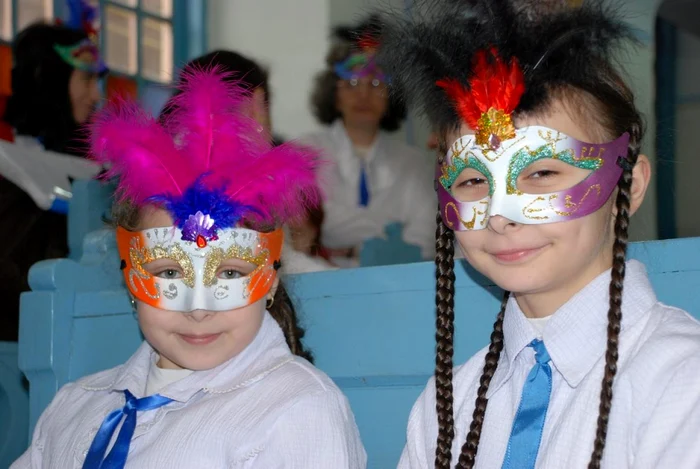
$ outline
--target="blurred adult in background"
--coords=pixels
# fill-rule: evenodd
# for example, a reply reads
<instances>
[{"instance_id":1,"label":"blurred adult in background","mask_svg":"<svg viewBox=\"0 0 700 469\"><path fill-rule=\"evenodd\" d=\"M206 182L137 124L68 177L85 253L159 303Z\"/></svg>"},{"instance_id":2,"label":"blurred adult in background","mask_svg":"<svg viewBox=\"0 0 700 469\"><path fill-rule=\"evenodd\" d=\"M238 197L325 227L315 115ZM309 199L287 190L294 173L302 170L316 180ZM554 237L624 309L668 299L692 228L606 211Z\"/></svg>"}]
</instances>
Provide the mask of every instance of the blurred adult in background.
<instances>
[{"instance_id":1,"label":"blurred adult in background","mask_svg":"<svg viewBox=\"0 0 700 469\"><path fill-rule=\"evenodd\" d=\"M237 81L250 92L251 98L250 116L260 124L260 130L276 144L282 144L282 139L273 133L270 107L271 101L271 93L269 85L269 72L257 62L237 52L226 50L216 50L189 62L182 70L217 67L230 74L230 79ZM309 213L307 218L291 226L285 226L286 239L283 254L282 273L301 273L325 270L336 268L329 261L329 257L320 242L320 231L324 213L321 206ZM161 116L166 117L172 108L166 105ZM182 81L182 74L177 80ZM180 93L176 90L175 95Z\"/></svg>"},{"instance_id":2,"label":"blurred adult in background","mask_svg":"<svg viewBox=\"0 0 700 469\"><path fill-rule=\"evenodd\" d=\"M80 128L89 118L100 98L98 79L108 71L100 57L93 35L94 31L86 26L94 11L72 11L73 19L65 24L34 24L19 32L12 46L14 65L12 71L12 94L7 103L4 120L14 131L9 137L16 146L4 145L5 157L11 160L13 151L21 159L25 149L36 153L44 150L85 157L86 146ZM17 341L20 292L29 291L28 272L31 266L40 260L66 257L68 253L67 232L67 219L64 208L57 211L40 207L24 189L0 174L0 222L4 228L0 233L0 300L4 306L0 328L0 340ZM46 171L41 167L27 167L28 173Z\"/></svg>"},{"instance_id":3,"label":"blurred adult in background","mask_svg":"<svg viewBox=\"0 0 700 469\"><path fill-rule=\"evenodd\" d=\"M326 189L327 199L324 205L325 218L321 230L322 243L328 247L335 262L343 266L357 266L360 247L365 240L383 236L387 225L399 222L403 227L402 236L404 242L419 246L424 257L430 257L434 249L434 230L427 228L434 219L434 213L437 202L430 175L428 156L389 135L398 129L407 114L403 104L389 93L390 79L375 60L375 51L382 34L378 18L371 17L357 27L338 27L334 33L334 42L326 59L327 68L318 75L312 97L312 106L317 119L327 127L322 131L302 138L303 142L323 149L333 164L322 179Z\"/></svg>"}]
</instances>

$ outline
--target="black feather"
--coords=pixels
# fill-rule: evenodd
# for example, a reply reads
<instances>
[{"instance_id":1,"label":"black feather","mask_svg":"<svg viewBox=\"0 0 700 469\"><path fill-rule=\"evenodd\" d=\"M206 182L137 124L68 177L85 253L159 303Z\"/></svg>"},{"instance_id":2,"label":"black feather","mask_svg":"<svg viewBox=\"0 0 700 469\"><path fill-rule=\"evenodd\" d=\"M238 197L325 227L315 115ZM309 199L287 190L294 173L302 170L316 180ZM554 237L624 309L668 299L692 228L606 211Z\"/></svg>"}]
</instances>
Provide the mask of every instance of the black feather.
<instances>
[{"instance_id":1,"label":"black feather","mask_svg":"<svg viewBox=\"0 0 700 469\"><path fill-rule=\"evenodd\" d=\"M524 72L526 91L516 112L532 111L545 104L548 98L548 90L568 85L588 89L593 81L591 69L602 62L615 64L620 45L634 38L630 28L623 22L618 8L604 0L585 0L580 8L569 8L564 0L423 0L418 2L412 17L385 16L379 62L392 78L393 91L422 111L435 127L443 129L459 126L459 118L442 90L434 84L438 80L451 77L467 85L472 73L472 59L477 51L494 46L504 60L517 59Z\"/></svg>"}]
</instances>

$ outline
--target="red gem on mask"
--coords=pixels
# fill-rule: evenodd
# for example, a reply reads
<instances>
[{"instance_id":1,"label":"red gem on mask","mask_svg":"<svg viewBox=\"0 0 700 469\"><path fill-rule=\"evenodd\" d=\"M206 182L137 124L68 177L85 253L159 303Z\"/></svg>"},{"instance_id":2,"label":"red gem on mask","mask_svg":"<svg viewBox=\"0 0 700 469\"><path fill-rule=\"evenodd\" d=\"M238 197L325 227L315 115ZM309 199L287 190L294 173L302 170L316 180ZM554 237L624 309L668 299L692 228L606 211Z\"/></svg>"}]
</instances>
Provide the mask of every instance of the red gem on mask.
<instances>
[{"instance_id":1,"label":"red gem on mask","mask_svg":"<svg viewBox=\"0 0 700 469\"><path fill-rule=\"evenodd\" d=\"M196 243L199 248L203 248L206 247L207 243L206 239L201 235L198 235L196 239Z\"/></svg>"}]
</instances>

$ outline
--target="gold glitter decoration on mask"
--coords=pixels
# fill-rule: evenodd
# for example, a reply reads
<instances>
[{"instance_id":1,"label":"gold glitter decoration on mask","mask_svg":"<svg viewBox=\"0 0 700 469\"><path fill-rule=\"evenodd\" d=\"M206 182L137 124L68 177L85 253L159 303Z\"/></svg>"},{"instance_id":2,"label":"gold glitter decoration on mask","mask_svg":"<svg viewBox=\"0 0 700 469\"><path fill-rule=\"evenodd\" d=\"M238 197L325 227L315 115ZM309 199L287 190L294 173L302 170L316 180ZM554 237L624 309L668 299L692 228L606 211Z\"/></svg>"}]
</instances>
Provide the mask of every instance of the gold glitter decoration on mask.
<instances>
[{"instance_id":1,"label":"gold glitter decoration on mask","mask_svg":"<svg viewBox=\"0 0 700 469\"><path fill-rule=\"evenodd\" d=\"M598 198L600 195L601 189L599 184L594 184L588 188L578 203L572 201L571 195L565 195L565 207L572 210L567 212L563 211L558 211L552 204L552 200L555 200L550 196L550 206L558 215L563 216L570 216L574 214L579 209L581 205L588 197L591 192L596 191Z\"/></svg>"},{"instance_id":2,"label":"gold glitter decoration on mask","mask_svg":"<svg viewBox=\"0 0 700 469\"><path fill-rule=\"evenodd\" d=\"M215 285L217 282L217 271L224 257L224 253L223 249L217 247L210 249L208 254L207 254L203 270L203 284L208 287Z\"/></svg>"},{"instance_id":3,"label":"gold glitter decoration on mask","mask_svg":"<svg viewBox=\"0 0 700 469\"><path fill-rule=\"evenodd\" d=\"M476 220L478 216L486 214L486 210L480 212L476 206L472 207L473 209L473 216L471 220L467 221L461 218L458 208L454 202L450 202L446 204L444 209L445 213L445 219L448 220L447 213L448 208L452 208L460 222L469 230L473 230L476 224ZM480 225L485 227L486 219L485 216L481 221ZM447 224L450 229L454 229L454 224L448 221ZM488 202L482 201L479 203L482 205L488 205Z\"/></svg>"},{"instance_id":4,"label":"gold glitter decoration on mask","mask_svg":"<svg viewBox=\"0 0 700 469\"><path fill-rule=\"evenodd\" d=\"M158 299L160 296L158 287L156 284L156 292L154 293L149 292L147 287L144 281L150 279L150 274L140 271L136 269L129 269L129 283L132 292L136 292L142 289L148 297L152 299ZM138 279L141 288L138 288L136 285L135 279Z\"/></svg>"},{"instance_id":5,"label":"gold glitter decoration on mask","mask_svg":"<svg viewBox=\"0 0 700 469\"><path fill-rule=\"evenodd\" d=\"M195 274L193 264L190 258L184 250L177 244L174 245L167 249L160 245L153 248L141 247L136 244L134 240L130 249L130 258L132 266L141 274L147 276L144 278L150 278L151 274L146 271L142 266L159 259L168 259L177 262L183 273L183 283L193 289L195 285Z\"/></svg>"},{"instance_id":6,"label":"gold glitter decoration on mask","mask_svg":"<svg viewBox=\"0 0 700 469\"><path fill-rule=\"evenodd\" d=\"M252 247L244 248L239 245L235 244L229 247L225 252L222 248L211 248L206 258L203 275L203 282L205 286L210 287L217 283L217 272L222 262L227 259L239 259L257 266L256 270L267 263L269 258L269 251L266 249L256 256L253 253ZM254 272L250 272L249 277Z\"/></svg>"},{"instance_id":7,"label":"gold glitter decoration on mask","mask_svg":"<svg viewBox=\"0 0 700 469\"><path fill-rule=\"evenodd\" d=\"M541 212L545 209L541 208L533 208L531 207L539 202L546 202L546 199L544 197L538 196L530 203L526 205L523 209L523 214L526 218L534 220L546 220L550 218L547 216L543 216L533 215L533 214ZM557 197L555 194L550 197L550 202Z\"/></svg>"},{"instance_id":8,"label":"gold glitter decoration on mask","mask_svg":"<svg viewBox=\"0 0 700 469\"><path fill-rule=\"evenodd\" d=\"M475 138L478 145L495 151L500 145L504 141L514 138L516 134L515 128L510 115L501 110L490 108L487 112L483 113L478 121L478 128Z\"/></svg>"}]
</instances>

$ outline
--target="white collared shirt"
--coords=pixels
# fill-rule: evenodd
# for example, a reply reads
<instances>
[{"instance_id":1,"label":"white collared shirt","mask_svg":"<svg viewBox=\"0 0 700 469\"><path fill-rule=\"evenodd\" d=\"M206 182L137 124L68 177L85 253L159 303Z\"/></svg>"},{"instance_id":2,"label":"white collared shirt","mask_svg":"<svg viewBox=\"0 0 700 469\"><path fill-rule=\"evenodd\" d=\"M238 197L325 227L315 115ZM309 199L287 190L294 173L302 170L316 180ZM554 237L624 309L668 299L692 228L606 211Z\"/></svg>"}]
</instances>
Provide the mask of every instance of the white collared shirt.
<instances>
[{"instance_id":1,"label":"white collared shirt","mask_svg":"<svg viewBox=\"0 0 700 469\"><path fill-rule=\"evenodd\" d=\"M623 296L623 315L617 374L613 386L613 400L602 467L608 469L700 469L700 324L685 312L658 302L641 263L631 260L627 264ZM559 309L543 327L543 339L551 358L553 381L552 392L536 465L538 469L586 469L593 449L607 340L608 291L610 276L609 270L594 280ZM512 298L505 311L504 330L504 348L487 395L489 399L475 466L481 469L497 469L501 467L525 380L534 364L534 351L526 346L538 335ZM434 377L414 406L408 423L407 444L398 467L402 469L434 467L437 430ZM470 425L486 352L485 348L454 372L455 439L452 448L452 462L456 463Z\"/></svg>"},{"instance_id":2,"label":"white collared shirt","mask_svg":"<svg viewBox=\"0 0 700 469\"><path fill-rule=\"evenodd\" d=\"M384 237L385 226L397 222L403 225L403 239L406 243L420 246L423 257L431 258L435 247L435 219L437 211L437 197L433 185L434 170L429 156L380 131L373 145L369 149L365 158L357 157L341 120L339 119L323 131L302 138L299 142L321 149L324 157L332 162L320 180L326 196L324 207L325 217L322 229L322 240L324 245L330 248L346 248L359 246L367 239ZM360 173L364 163L366 171L370 196L369 204L366 208L359 205L359 189Z\"/></svg>"},{"instance_id":3,"label":"white collared shirt","mask_svg":"<svg viewBox=\"0 0 700 469\"><path fill-rule=\"evenodd\" d=\"M366 467L366 455L347 399L327 376L304 360L291 354L281 330L273 318L266 314L261 328L253 342L240 354L215 369L196 372L163 388L160 394L176 401L156 410L140 412L126 465L126 469L195 469L232 468L361 469ZM123 390L128 389L137 397L143 397L150 364L155 351L145 342L125 365L87 377L63 387L42 415L35 430L31 446L10 469L65 469L82 467L86 453L104 417L125 404Z\"/></svg>"}]
</instances>

